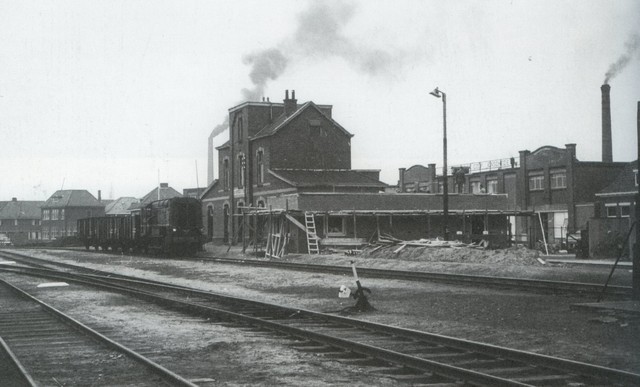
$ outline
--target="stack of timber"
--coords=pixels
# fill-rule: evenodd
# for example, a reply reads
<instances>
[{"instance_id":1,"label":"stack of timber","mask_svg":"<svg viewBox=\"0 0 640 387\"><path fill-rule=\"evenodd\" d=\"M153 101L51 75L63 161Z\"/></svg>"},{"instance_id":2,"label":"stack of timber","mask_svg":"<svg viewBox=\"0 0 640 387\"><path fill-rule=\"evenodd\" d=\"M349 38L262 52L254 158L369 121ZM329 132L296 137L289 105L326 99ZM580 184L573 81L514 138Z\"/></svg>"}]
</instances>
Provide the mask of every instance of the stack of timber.
<instances>
[{"instance_id":1,"label":"stack of timber","mask_svg":"<svg viewBox=\"0 0 640 387\"><path fill-rule=\"evenodd\" d=\"M462 248L487 249L489 245L488 241L483 240L477 243L471 243L469 244L458 241L446 241L438 238L432 239L404 240L399 239L387 234L382 234L377 238L379 239L368 246L372 248L369 252L370 253L374 252L384 247L399 246L392 253L397 254L408 246L411 247L438 248Z\"/></svg>"},{"instance_id":2,"label":"stack of timber","mask_svg":"<svg viewBox=\"0 0 640 387\"><path fill-rule=\"evenodd\" d=\"M282 217L274 217L269 222L268 227L269 229L265 251L265 255L270 258L282 258L286 253L289 240L289 231L288 222Z\"/></svg>"}]
</instances>

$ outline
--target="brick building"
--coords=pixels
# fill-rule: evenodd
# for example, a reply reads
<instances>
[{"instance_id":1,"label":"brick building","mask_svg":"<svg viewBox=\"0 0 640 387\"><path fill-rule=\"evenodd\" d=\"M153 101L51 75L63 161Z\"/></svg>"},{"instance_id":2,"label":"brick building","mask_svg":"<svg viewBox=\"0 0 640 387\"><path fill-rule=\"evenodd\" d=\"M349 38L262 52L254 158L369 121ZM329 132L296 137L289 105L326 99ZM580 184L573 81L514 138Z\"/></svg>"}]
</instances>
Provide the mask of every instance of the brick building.
<instances>
[{"instance_id":1,"label":"brick building","mask_svg":"<svg viewBox=\"0 0 640 387\"><path fill-rule=\"evenodd\" d=\"M596 194L610 183L624 167L625 163L611 162L588 162L576 160L576 144L567 144L564 149L551 146L544 146L532 152L527 150L521 151L518 159L514 158L501 159L451 167L449 171L448 183L454 193L464 193L482 195L506 194L509 208L533 214L532 217L511 217L512 232L518 242L545 240L550 243L561 243L569 234L586 228L589 220L595 213ZM398 191L413 192L417 186L420 192L442 192L442 175L438 176L435 164L430 163L428 167L414 166L408 169L400 168L399 175Z\"/></svg>"},{"instance_id":2,"label":"brick building","mask_svg":"<svg viewBox=\"0 0 640 387\"><path fill-rule=\"evenodd\" d=\"M9 240L14 245L20 245L41 240L41 207L44 202L40 201L19 201L15 197L11 201L0 204L0 235L3 235L5 240Z\"/></svg>"},{"instance_id":3,"label":"brick building","mask_svg":"<svg viewBox=\"0 0 640 387\"><path fill-rule=\"evenodd\" d=\"M638 162L634 161L626 164L624 168L607 187L595 194L596 200L594 216L589 222L589 255L597 257L601 256L609 258L617 251L618 245L622 244L631 226L635 222L636 200L638 193ZM627 252L632 251L631 248L635 242L635 233L631 233ZM625 255L630 258L630 253Z\"/></svg>"},{"instance_id":4,"label":"brick building","mask_svg":"<svg viewBox=\"0 0 640 387\"><path fill-rule=\"evenodd\" d=\"M217 148L220 177L209 186L202 196L207 232L211 240L218 242L236 242L248 235L257 236L246 229L267 231L271 236L287 237L290 251L307 252L307 236L311 233L317 236L321 245L359 245L370 239L374 233L390 233L402 238L434 237L440 235L443 228L442 196L429 189L421 189L414 194L385 193L387 185L379 181L379 170L351 170L351 134L332 118L332 106L307 102L298 106L294 93L290 99L287 91L283 104L267 102L247 102L229 110L230 140ZM469 240L473 233L491 240L489 233L493 233L497 240L507 240L508 228L508 214L516 215L509 207L507 194L483 197L460 194L458 198L452 199L450 212L458 216L449 222Z\"/></svg>"},{"instance_id":5,"label":"brick building","mask_svg":"<svg viewBox=\"0 0 640 387\"><path fill-rule=\"evenodd\" d=\"M202 196L207 232L211 240L227 242L239 225L233 214L240 214L243 208L250 207L269 208L273 199L281 195L304 192L378 192L387 185L379 181L379 170L351 170L351 139L353 135L332 118L332 105L317 105L311 101L298 105L294 90L290 98L287 90L283 103L259 102L247 102L229 109L229 141L217 148L220 177L208 186Z\"/></svg>"},{"instance_id":6,"label":"brick building","mask_svg":"<svg viewBox=\"0 0 640 387\"><path fill-rule=\"evenodd\" d=\"M74 236L77 231L77 220L82 218L105 215L105 205L101 200L100 191L97 200L92 194L85 190L58 190L42 205L42 238L45 240L52 240L63 237Z\"/></svg>"}]
</instances>

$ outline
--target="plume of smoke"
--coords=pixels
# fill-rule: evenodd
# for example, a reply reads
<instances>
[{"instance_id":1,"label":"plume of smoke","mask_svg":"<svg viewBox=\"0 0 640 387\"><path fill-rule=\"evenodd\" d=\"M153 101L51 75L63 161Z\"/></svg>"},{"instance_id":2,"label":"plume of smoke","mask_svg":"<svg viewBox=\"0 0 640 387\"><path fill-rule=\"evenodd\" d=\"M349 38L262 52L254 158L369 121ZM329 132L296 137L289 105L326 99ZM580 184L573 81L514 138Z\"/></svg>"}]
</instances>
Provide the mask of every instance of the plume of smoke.
<instances>
[{"instance_id":1,"label":"plume of smoke","mask_svg":"<svg viewBox=\"0 0 640 387\"><path fill-rule=\"evenodd\" d=\"M221 133L229 127L229 120L228 116L226 116L223 122L215 127L212 131L209 137L209 139L211 139L215 137Z\"/></svg>"},{"instance_id":2,"label":"plume of smoke","mask_svg":"<svg viewBox=\"0 0 640 387\"><path fill-rule=\"evenodd\" d=\"M355 6L351 3L339 3L313 2L305 12L301 13L298 19L298 25L291 45L302 57L316 57L325 58L333 56L339 57L358 70L368 75L375 76L386 72L391 69L394 56L383 50L368 47L348 38L343 31L355 14Z\"/></svg>"},{"instance_id":3,"label":"plume of smoke","mask_svg":"<svg viewBox=\"0 0 640 387\"><path fill-rule=\"evenodd\" d=\"M264 90L268 81L277 79L285 70L287 66L288 60L278 48L270 48L265 50L245 55L243 59L243 63L252 66L249 76L254 86L252 89L243 89L242 93L245 100L259 100L264 94Z\"/></svg>"},{"instance_id":4,"label":"plume of smoke","mask_svg":"<svg viewBox=\"0 0 640 387\"><path fill-rule=\"evenodd\" d=\"M605 75L604 83L608 84L610 80L620 73L627 65L640 47L640 35L634 34L629 38L625 44L625 53L618 58L615 62L611 64L608 70Z\"/></svg>"}]
</instances>

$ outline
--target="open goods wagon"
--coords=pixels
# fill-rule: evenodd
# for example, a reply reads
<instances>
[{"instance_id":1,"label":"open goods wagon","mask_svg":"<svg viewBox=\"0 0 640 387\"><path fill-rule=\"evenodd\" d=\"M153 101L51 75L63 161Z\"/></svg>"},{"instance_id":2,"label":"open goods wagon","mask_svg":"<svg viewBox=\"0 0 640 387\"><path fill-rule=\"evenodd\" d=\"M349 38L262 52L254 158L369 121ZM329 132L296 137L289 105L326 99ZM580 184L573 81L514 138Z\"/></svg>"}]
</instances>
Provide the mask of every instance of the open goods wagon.
<instances>
[{"instance_id":1,"label":"open goods wagon","mask_svg":"<svg viewBox=\"0 0 640 387\"><path fill-rule=\"evenodd\" d=\"M78 237L87 248L120 250L125 251L131 250L148 252L153 251L171 255L191 254L201 249L203 241L201 204L199 200L192 198L172 198L152 202L134 211L129 215L119 216L107 216L78 219Z\"/></svg>"}]
</instances>

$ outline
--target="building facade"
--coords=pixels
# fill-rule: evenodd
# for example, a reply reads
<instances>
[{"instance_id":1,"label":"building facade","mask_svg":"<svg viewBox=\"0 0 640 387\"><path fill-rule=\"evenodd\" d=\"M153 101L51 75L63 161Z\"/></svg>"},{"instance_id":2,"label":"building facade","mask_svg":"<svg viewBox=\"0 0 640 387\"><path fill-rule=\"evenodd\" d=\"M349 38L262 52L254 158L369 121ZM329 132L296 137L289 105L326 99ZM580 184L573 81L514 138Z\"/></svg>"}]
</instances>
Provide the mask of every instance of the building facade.
<instances>
[{"instance_id":1,"label":"building facade","mask_svg":"<svg viewBox=\"0 0 640 387\"><path fill-rule=\"evenodd\" d=\"M351 139L353 135L332 118L332 105L318 105L311 101L298 105L294 90L290 98L287 90L283 103L259 102L247 102L229 109L229 141L218 147L219 178L207 187L202 197L207 234L211 240L228 243L233 236L238 234L239 216L246 208L269 208L278 196L302 192L379 192L387 185L379 181L379 170L351 170Z\"/></svg>"},{"instance_id":2,"label":"building facade","mask_svg":"<svg viewBox=\"0 0 640 387\"><path fill-rule=\"evenodd\" d=\"M629 237L624 256L630 258L633 244L635 243L636 236L635 232L628 233L636 219L636 212L638 189L638 162L634 161L626 164L624 168L616 177L614 181L596 195L596 200L594 216L590 219L588 231L589 239L589 256L612 258L616 255L628 235Z\"/></svg>"},{"instance_id":3,"label":"building facade","mask_svg":"<svg viewBox=\"0 0 640 387\"><path fill-rule=\"evenodd\" d=\"M77 231L77 220L83 218L105 215L105 204L101 202L99 192L97 200L92 194L85 190L58 190L42 205L42 239L47 240L53 240L65 237L75 236Z\"/></svg>"},{"instance_id":4,"label":"building facade","mask_svg":"<svg viewBox=\"0 0 640 387\"><path fill-rule=\"evenodd\" d=\"M41 240L41 206L45 203L41 201L19 201L14 197L12 200L3 204L0 209L0 235L4 235L3 240L9 240L12 245L22 245L36 242Z\"/></svg>"},{"instance_id":5,"label":"building facade","mask_svg":"<svg viewBox=\"0 0 640 387\"><path fill-rule=\"evenodd\" d=\"M532 245L538 241L553 244L561 244L566 241L569 234L585 229L589 220L595 213L596 194L610 183L624 167L625 163L611 162L584 162L576 159L576 144L566 144L564 149L552 146L544 146L532 152L527 150L520 151L519 158L508 158L451 167L448 173L448 181L450 192L483 195L506 194L508 198L508 207L523 213L529 213L533 216L513 217L510 222L515 241ZM414 166L408 169L400 168L398 188L399 192L415 192L415 187L421 192L442 192L442 174L438 175L435 164L429 164L428 167Z\"/></svg>"}]
</instances>

